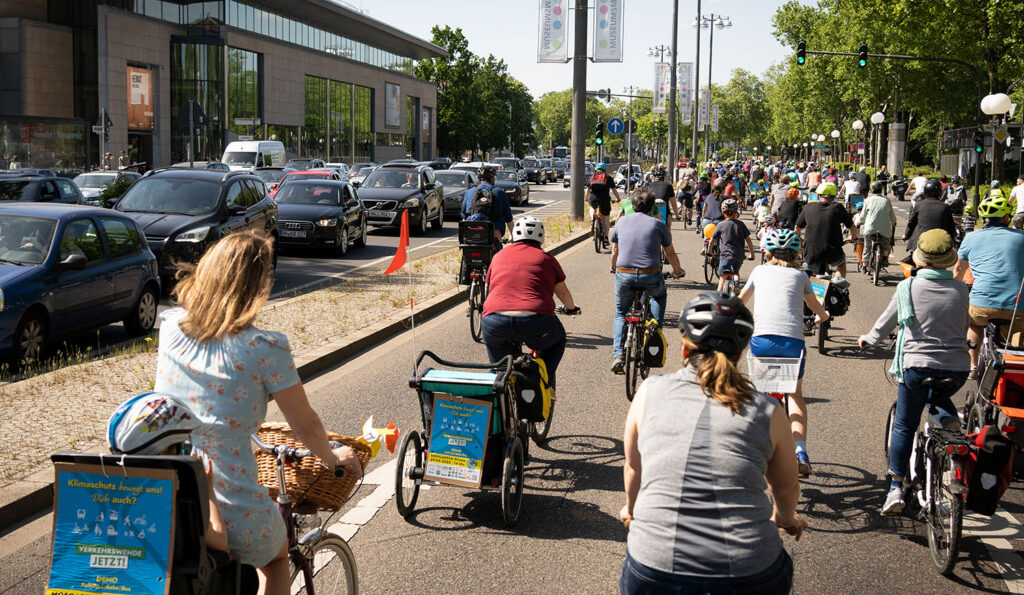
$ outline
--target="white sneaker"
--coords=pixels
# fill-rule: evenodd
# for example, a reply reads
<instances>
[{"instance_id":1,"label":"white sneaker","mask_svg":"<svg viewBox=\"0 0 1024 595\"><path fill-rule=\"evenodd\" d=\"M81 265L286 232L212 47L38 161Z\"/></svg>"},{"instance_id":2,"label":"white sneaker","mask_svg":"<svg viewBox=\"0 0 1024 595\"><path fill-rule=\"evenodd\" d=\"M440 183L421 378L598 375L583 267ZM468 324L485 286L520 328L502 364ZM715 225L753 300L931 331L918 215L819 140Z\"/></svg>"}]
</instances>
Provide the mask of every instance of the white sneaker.
<instances>
[{"instance_id":1,"label":"white sneaker","mask_svg":"<svg viewBox=\"0 0 1024 595\"><path fill-rule=\"evenodd\" d=\"M904 496L902 487L895 487L890 489L882 509L882 514L884 515L895 516L901 514L905 505Z\"/></svg>"}]
</instances>

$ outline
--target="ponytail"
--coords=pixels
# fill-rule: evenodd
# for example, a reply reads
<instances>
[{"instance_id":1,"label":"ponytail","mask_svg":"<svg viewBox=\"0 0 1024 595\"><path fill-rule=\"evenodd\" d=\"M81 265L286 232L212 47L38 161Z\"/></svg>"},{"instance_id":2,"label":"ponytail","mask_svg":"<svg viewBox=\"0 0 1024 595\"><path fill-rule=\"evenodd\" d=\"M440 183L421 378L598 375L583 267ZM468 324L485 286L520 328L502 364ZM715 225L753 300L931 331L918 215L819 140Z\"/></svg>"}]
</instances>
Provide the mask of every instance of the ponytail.
<instances>
[{"instance_id":1,"label":"ponytail","mask_svg":"<svg viewBox=\"0 0 1024 595\"><path fill-rule=\"evenodd\" d=\"M740 372L736 365L739 356L732 358L721 352L701 348L684 336L683 343L687 353L683 364L695 367L697 378L705 395L726 406L734 414L741 412L743 404L753 399L753 389L747 377Z\"/></svg>"}]
</instances>

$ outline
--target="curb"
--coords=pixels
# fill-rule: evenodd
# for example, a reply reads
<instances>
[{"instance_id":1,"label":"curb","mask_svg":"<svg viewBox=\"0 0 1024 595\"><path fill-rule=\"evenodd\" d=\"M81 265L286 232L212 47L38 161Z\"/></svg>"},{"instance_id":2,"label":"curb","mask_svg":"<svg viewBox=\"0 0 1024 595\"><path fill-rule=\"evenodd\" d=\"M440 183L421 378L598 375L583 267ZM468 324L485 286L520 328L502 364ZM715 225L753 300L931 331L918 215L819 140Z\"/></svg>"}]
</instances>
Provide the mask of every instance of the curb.
<instances>
[{"instance_id":1,"label":"curb","mask_svg":"<svg viewBox=\"0 0 1024 595\"><path fill-rule=\"evenodd\" d=\"M300 377L303 381L379 344L410 328L414 314L391 317L347 336L342 344L329 344L309 354L296 358L296 367ZM53 471L48 463L31 474L3 486L0 498L0 532L30 516L51 506L53 502ZM468 300L468 289L459 287L427 299L415 315L418 324ZM555 255L565 251L587 239L590 233L589 228L584 228L549 249L550 254ZM95 451L98 445L93 444L83 452Z\"/></svg>"}]
</instances>

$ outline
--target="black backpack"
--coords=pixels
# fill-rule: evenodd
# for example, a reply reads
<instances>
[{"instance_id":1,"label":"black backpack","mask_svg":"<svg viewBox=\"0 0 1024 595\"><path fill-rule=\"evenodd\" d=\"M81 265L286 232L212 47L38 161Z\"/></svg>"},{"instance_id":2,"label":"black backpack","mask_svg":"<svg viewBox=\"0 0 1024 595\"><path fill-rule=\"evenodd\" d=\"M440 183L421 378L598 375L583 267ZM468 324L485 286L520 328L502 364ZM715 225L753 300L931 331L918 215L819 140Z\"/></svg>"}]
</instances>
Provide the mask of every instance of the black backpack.
<instances>
[{"instance_id":1,"label":"black backpack","mask_svg":"<svg viewBox=\"0 0 1024 595\"><path fill-rule=\"evenodd\" d=\"M497 214L496 197L493 191L493 187L488 187L478 186L471 203L469 215L482 215L493 223L497 218Z\"/></svg>"}]
</instances>

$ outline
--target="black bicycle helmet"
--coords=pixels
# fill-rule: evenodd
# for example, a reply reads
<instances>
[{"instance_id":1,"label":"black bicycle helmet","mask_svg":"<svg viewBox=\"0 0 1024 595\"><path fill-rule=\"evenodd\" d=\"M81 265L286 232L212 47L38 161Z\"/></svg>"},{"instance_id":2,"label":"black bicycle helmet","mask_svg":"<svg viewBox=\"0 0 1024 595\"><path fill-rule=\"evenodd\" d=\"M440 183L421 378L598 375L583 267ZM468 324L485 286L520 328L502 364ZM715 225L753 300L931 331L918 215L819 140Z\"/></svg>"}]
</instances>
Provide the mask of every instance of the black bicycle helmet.
<instances>
[{"instance_id":1,"label":"black bicycle helmet","mask_svg":"<svg viewBox=\"0 0 1024 595\"><path fill-rule=\"evenodd\" d=\"M738 297L733 297L728 294L708 291L700 293L685 306L679 320L680 331L689 339L700 347L720 352L731 357L738 356L749 343L754 331L752 314Z\"/></svg>"},{"instance_id":2,"label":"black bicycle helmet","mask_svg":"<svg viewBox=\"0 0 1024 595\"><path fill-rule=\"evenodd\" d=\"M942 190L942 184L937 180L933 179L929 179L924 185L922 192L924 196L937 199L941 196Z\"/></svg>"}]
</instances>

